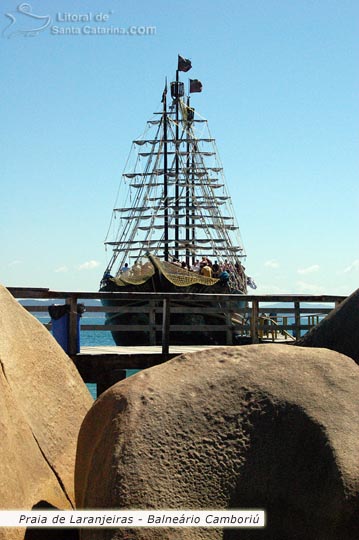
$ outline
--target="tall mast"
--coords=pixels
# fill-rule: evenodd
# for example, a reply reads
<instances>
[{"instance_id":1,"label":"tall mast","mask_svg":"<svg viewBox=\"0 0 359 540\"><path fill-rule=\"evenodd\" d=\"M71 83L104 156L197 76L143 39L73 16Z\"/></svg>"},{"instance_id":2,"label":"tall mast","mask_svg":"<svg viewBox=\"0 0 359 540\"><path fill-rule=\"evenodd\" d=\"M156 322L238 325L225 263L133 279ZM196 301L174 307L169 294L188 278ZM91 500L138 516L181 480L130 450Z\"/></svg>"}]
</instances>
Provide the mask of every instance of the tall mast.
<instances>
[{"instance_id":1,"label":"tall mast","mask_svg":"<svg viewBox=\"0 0 359 540\"><path fill-rule=\"evenodd\" d=\"M187 140L187 149L186 176L186 212L185 216L186 230L186 262L188 266L190 263L190 252L189 248L190 238L190 189L189 181L190 172L190 145L189 140ZM187 134L187 139L189 138L189 131L191 119L189 112L190 112L190 97L188 94L187 101L187 115L186 113L187 124L186 128ZM193 205L193 198L192 200L192 207ZM191 262L194 263L194 261Z\"/></svg>"},{"instance_id":2,"label":"tall mast","mask_svg":"<svg viewBox=\"0 0 359 540\"><path fill-rule=\"evenodd\" d=\"M175 89L172 92L172 96L175 100L175 137L176 141L175 146L175 176L176 180L175 185L175 256L178 260L179 252L179 173L179 112L180 98L185 97L184 84L179 82L179 72L182 71L186 72L190 70L192 66L191 61L178 55L178 61L176 73L176 81L170 86ZM189 141L189 124L187 124L187 119L183 118L183 112L182 114L182 119L183 123L182 128L186 134L187 143L186 148L187 152L186 171L184 178L186 184L185 209L185 253L186 263L189 264L190 253L189 248L189 240L190 236L189 231L189 211L190 195L188 183L189 175L189 150L190 146Z\"/></svg>"},{"instance_id":3,"label":"tall mast","mask_svg":"<svg viewBox=\"0 0 359 540\"><path fill-rule=\"evenodd\" d=\"M168 241L168 154L167 156L168 151L167 144L168 146L167 123L167 79L162 99L163 105L163 127L164 149L164 171L163 175L164 179L164 241L165 239L164 248L164 260L168 261L169 256Z\"/></svg>"},{"instance_id":4,"label":"tall mast","mask_svg":"<svg viewBox=\"0 0 359 540\"><path fill-rule=\"evenodd\" d=\"M175 147L175 175L176 180L175 189L175 256L178 260L179 256L178 244L179 240L179 212L178 208L179 204L179 154L178 156L179 148L179 99L180 95L179 86L179 71L177 68L176 73L176 93L175 102L176 106L175 111L175 117L176 121L175 128L175 140L176 138Z\"/></svg>"},{"instance_id":5,"label":"tall mast","mask_svg":"<svg viewBox=\"0 0 359 540\"><path fill-rule=\"evenodd\" d=\"M192 151L191 162L191 184L192 200L193 203L194 199L194 193L195 189L194 184L195 183L194 176L194 171L195 165L194 158L194 154ZM192 228L192 244L195 245L196 241L196 236L195 221L194 216L195 212L193 207L192 209L192 220L191 224ZM195 261L195 254L193 254L192 258L192 262L194 265Z\"/></svg>"}]
</instances>

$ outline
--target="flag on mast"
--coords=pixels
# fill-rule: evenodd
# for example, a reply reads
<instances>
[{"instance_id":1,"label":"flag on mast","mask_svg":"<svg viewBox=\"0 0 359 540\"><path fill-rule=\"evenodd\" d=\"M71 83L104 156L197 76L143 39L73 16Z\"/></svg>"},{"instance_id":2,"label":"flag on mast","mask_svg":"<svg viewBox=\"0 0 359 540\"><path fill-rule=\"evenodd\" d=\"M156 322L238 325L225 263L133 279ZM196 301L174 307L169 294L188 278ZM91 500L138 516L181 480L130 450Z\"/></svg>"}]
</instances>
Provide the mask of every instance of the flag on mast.
<instances>
[{"instance_id":1,"label":"flag on mast","mask_svg":"<svg viewBox=\"0 0 359 540\"><path fill-rule=\"evenodd\" d=\"M201 92L202 92L203 85L202 84L198 79L190 79L189 82L190 83L189 90L190 93Z\"/></svg>"},{"instance_id":2,"label":"flag on mast","mask_svg":"<svg viewBox=\"0 0 359 540\"><path fill-rule=\"evenodd\" d=\"M178 55L178 71L181 71L186 72L190 70L192 66L191 61L188 59L181 57L183 56Z\"/></svg>"},{"instance_id":3,"label":"flag on mast","mask_svg":"<svg viewBox=\"0 0 359 540\"><path fill-rule=\"evenodd\" d=\"M161 102L164 103L166 98L167 92L167 76L166 78L165 87L163 92Z\"/></svg>"}]
</instances>

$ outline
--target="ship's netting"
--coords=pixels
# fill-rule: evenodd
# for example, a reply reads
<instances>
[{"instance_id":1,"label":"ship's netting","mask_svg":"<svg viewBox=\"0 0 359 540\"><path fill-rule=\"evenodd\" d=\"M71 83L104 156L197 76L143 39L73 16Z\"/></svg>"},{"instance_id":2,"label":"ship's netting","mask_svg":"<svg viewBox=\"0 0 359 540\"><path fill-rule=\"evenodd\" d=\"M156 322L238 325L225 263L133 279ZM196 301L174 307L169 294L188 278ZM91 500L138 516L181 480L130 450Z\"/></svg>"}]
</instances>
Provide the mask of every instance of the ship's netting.
<instances>
[{"instance_id":1,"label":"ship's netting","mask_svg":"<svg viewBox=\"0 0 359 540\"><path fill-rule=\"evenodd\" d=\"M209 286L213 285L219 281L218 279L211 278L200 275L194 272L190 272L172 263L164 261L160 261L157 257L151 256L152 261L169 282L176 286L183 287L187 287L191 285L198 284Z\"/></svg>"},{"instance_id":2,"label":"ship's netting","mask_svg":"<svg viewBox=\"0 0 359 540\"><path fill-rule=\"evenodd\" d=\"M148 281L155 273L156 268L169 282L175 286L182 287L187 287L191 285L198 284L208 286L213 285L219 281L218 279L206 277L194 272L190 272L170 262L162 261L156 257L151 255L149 261L143 264L136 264L127 270L123 272L117 277L111 279L117 286L136 285L141 285Z\"/></svg>"}]
</instances>

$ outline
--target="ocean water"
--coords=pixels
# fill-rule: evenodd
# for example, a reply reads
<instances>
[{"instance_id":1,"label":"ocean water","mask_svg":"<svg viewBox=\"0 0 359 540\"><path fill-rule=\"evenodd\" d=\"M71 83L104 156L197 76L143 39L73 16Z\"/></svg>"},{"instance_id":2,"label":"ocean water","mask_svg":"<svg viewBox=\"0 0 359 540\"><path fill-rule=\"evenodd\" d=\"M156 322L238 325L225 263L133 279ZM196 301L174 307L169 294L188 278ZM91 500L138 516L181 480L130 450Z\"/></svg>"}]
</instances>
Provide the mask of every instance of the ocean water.
<instances>
[{"instance_id":1,"label":"ocean water","mask_svg":"<svg viewBox=\"0 0 359 540\"><path fill-rule=\"evenodd\" d=\"M115 343L113 339L110 331L91 331L81 330L80 339L80 346L115 346ZM83 325L104 325L104 317L95 317L85 313L80 319L80 327Z\"/></svg>"},{"instance_id":2,"label":"ocean water","mask_svg":"<svg viewBox=\"0 0 359 540\"><path fill-rule=\"evenodd\" d=\"M80 325L80 346L84 347L87 346L115 346L115 343L113 339L110 331L103 331L83 330L81 327L84 325L104 325L105 319L103 315L102 317L87 315L86 313L81 316L79 321ZM46 324L50 323L50 318L48 315L40 314L35 313L35 315L42 324Z\"/></svg>"}]
</instances>

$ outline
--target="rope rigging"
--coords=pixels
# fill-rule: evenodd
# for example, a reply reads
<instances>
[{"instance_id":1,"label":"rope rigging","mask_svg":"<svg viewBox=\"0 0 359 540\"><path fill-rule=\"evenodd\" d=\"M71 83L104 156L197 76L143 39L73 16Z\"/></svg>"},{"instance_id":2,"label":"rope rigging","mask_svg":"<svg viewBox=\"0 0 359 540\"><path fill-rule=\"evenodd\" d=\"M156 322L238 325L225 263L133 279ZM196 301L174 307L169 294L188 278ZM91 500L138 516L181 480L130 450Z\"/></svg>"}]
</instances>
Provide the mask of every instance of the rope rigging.
<instances>
[{"instance_id":1,"label":"rope rigging","mask_svg":"<svg viewBox=\"0 0 359 540\"><path fill-rule=\"evenodd\" d=\"M181 115L177 124L173 113L167 113L167 142L163 139L164 123L164 113L159 120L149 120L142 137L133 141L131 152L136 154L135 165L130 170L129 165L131 160L129 155L122 177L122 187L129 187L128 192L121 201L120 188L105 241L106 245L113 246L113 254L106 270L113 273L114 267L118 265L115 274L119 275L124 263L129 260L138 261L149 251L160 258L163 254L164 236L164 215L163 208L167 207L168 217L168 230L178 228L184 232L181 236L176 233L176 239L167 240L169 252L184 251L198 257L203 249L207 250L206 256L220 260L229 259L236 265L245 255L238 225L233 213L232 202L227 191L223 170L214 140L210 134L207 121L180 99L179 104ZM164 157L165 141L166 143L168 164L166 170L166 180L169 192L165 201L164 194ZM238 278L233 272L233 286L239 287ZM114 229L114 241L108 241L111 229ZM190 119L189 111L199 117ZM200 125L202 132L197 134L195 130ZM216 192L221 188L222 192L218 196ZM156 131L150 137L152 130Z\"/></svg>"}]
</instances>

